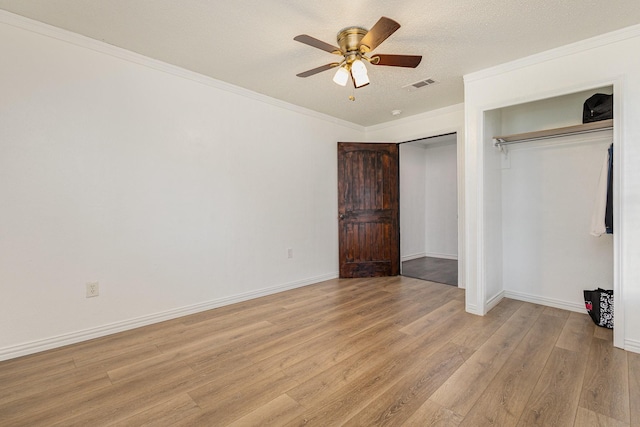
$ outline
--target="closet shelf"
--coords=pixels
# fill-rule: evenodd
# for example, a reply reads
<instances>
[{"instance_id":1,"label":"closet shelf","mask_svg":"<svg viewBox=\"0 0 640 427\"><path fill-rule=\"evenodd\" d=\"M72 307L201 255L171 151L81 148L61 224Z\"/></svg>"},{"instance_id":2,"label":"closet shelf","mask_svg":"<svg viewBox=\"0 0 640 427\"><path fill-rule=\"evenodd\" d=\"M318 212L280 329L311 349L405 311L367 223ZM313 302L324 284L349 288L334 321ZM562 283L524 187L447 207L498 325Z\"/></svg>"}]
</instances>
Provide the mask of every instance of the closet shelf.
<instances>
[{"instance_id":1,"label":"closet shelf","mask_svg":"<svg viewBox=\"0 0 640 427\"><path fill-rule=\"evenodd\" d=\"M571 126L523 133L501 136L497 136L493 137L494 141L494 146L498 147L511 144L528 141L551 138L568 135L588 133L613 129L613 119L599 121Z\"/></svg>"}]
</instances>

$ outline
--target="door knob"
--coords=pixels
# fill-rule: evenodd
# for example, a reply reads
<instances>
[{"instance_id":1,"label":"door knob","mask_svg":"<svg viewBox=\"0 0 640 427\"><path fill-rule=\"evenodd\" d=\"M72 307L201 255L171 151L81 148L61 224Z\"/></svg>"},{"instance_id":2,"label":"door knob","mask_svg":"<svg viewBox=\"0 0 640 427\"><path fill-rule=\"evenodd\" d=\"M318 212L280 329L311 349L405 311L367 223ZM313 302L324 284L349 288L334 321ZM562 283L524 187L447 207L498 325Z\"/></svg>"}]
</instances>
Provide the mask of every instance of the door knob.
<instances>
[{"instance_id":1,"label":"door knob","mask_svg":"<svg viewBox=\"0 0 640 427\"><path fill-rule=\"evenodd\" d=\"M340 219L344 219L344 214L340 214L339 217Z\"/></svg>"}]
</instances>

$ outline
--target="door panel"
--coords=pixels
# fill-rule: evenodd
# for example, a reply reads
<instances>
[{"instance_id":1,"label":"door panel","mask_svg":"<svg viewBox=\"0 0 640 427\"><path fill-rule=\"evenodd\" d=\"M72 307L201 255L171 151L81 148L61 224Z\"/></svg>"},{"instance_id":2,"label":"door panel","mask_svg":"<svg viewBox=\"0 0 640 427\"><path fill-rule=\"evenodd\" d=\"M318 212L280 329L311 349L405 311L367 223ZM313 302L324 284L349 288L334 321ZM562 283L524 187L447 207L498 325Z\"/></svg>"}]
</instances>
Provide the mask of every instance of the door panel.
<instances>
[{"instance_id":1,"label":"door panel","mask_svg":"<svg viewBox=\"0 0 640 427\"><path fill-rule=\"evenodd\" d=\"M394 276L399 274L399 207L398 174L398 144L338 143L338 168L339 254L340 277L359 277Z\"/></svg>"}]
</instances>

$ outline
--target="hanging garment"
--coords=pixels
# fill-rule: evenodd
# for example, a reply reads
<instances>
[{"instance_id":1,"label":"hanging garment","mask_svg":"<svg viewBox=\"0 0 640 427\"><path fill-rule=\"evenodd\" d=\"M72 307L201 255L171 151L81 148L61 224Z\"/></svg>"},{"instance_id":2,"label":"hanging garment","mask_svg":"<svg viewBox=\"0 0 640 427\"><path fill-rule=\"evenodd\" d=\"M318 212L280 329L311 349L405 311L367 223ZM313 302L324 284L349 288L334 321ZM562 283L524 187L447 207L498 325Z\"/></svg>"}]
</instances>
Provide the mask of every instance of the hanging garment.
<instances>
[{"instance_id":1,"label":"hanging garment","mask_svg":"<svg viewBox=\"0 0 640 427\"><path fill-rule=\"evenodd\" d=\"M613 234L613 144L611 144L608 150L608 165L607 188L606 204L605 217L605 225L607 234Z\"/></svg>"},{"instance_id":2,"label":"hanging garment","mask_svg":"<svg viewBox=\"0 0 640 427\"><path fill-rule=\"evenodd\" d=\"M609 191L610 184L612 185L612 179L608 178L612 175L612 145L611 145L604 160L601 170L597 188L595 201L590 230L590 234L597 237L607 233L606 218L608 203L611 194L611 200L612 198L612 191ZM611 214L613 209L608 209Z\"/></svg>"}]
</instances>

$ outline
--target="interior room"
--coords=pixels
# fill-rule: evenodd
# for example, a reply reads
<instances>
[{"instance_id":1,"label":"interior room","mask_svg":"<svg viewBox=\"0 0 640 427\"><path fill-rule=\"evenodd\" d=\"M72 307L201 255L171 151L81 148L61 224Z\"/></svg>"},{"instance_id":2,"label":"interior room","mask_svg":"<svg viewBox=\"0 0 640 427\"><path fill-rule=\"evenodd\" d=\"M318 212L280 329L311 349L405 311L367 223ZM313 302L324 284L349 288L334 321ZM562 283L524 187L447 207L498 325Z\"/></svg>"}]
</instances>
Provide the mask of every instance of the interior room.
<instances>
[{"instance_id":1,"label":"interior room","mask_svg":"<svg viewBox=\"0 0 640 427\"><path fill-rule=\"evenodd\" d=\"M458 286L458 180L457 157L457 135L454 133L411 141L400 144L400 222L402 275L454 286Z\"/></svg>"},{"instance_id":2,"label":"interior room","mask_svg":"<svg viewBox=\"0 0 640 427\"><path fill-rule=\"evenodd\" d=\"M0 355L0 425L279 425L640 426L640 221L640 19L639 1L600 2L408 1L401 7L391 2L229 2L0 0ZM413 278L383 267L427 257L455 262L455 285ZM602 117L588 118L584 103L595 94L607 95ZM370 220L346 249L341 230L361 217ZM356 153L387 146L390 154L340 155L347 142ZM345 212L344 194L372 201ZM344 187L342 161L360 159ZM361 256L361 266L345 277L341 266ZM584 292L600 288L599 296L588 300Z\"/></svg>"}]
</instances>

